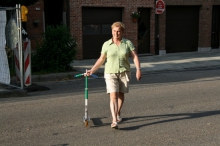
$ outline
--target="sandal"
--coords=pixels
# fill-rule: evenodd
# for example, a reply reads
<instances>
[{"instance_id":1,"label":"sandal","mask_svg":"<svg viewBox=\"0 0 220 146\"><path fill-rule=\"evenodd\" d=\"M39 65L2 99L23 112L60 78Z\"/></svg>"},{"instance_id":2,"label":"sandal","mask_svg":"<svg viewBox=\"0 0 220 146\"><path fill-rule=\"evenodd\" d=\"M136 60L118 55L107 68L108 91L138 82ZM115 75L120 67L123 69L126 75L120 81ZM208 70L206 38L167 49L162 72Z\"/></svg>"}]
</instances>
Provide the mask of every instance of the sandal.
<instances>
[{"instance_id":1,"label":"sandal","mask_svg":"<svg viewBox=\"0 0 220 146\"><path fill-rule=\"evenodd\" d=\"M118 123L122 121L122 118L119 116L117 116L117 121Z\"/></svg>"},{"instance_id":2,"label":"sandal","mask_svg":"<svg viewBox=\"0 0 220 146\"><path fill-rule=\"evenodd\" d=\"M118 129L118 123L117 122L113 122L111 125L111 129L112 128Z\"/></svg>"}]
</instances>

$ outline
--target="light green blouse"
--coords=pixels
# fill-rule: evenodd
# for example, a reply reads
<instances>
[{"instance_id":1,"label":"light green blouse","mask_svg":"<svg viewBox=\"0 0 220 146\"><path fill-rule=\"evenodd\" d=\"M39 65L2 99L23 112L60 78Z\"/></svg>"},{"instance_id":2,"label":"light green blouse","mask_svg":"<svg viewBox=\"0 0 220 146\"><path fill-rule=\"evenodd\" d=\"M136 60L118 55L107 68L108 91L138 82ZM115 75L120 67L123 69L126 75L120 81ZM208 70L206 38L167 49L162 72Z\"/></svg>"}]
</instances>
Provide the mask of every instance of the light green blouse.
<instances>
[{"instance_id":1,"label":"light green blouse","mask_svg":"<svg viewBox=\"0 0 220 146\"><path fill-rule=\"evenodd\" d=\"M107 57L105 65L105 73L119 73L126 71L130 71L129 55L131 51L132 51L135 49L134 46L130 40L122 38L120 45L118 47L117 45L113 43L112 39L111 39L107 41L103 44L101 54L105 54Z\"/></svg>"}]
</instances>

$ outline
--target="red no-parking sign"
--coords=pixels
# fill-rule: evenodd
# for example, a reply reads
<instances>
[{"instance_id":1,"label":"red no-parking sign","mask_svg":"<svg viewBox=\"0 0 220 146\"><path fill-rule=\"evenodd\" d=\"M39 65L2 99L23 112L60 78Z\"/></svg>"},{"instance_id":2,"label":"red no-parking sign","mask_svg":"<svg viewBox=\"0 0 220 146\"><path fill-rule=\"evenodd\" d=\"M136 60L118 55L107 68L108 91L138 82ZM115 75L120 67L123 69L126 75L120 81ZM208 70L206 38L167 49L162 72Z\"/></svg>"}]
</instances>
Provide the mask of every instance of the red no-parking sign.
<instances>
[{"instance_id":1,"label":"red no-parking sign","mask_svg":"<svg viewBox=\"0 0 220 146\"><path fill-rule=\"evenodd\" d=\"M157 0L156 3L156 9L155 13L158 14L162 14L164 12L165 8L165 4L163 0Z\"/></svg>"}]
</instances>

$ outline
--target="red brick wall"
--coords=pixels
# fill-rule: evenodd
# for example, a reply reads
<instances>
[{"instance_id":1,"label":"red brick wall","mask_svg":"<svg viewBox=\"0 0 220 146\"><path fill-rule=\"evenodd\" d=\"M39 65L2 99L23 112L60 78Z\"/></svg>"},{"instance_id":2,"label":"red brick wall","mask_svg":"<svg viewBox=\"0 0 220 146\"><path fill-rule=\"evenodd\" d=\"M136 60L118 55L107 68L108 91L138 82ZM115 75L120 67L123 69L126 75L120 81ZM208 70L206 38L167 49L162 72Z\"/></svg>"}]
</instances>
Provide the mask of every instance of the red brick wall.
<instances>
[{"instance_id":1,"label":"red brick wall","mask_svg":"<svg viewBox=\"0 0 220 146\"><path fill-rule=\"evenodd\" d=\"M82 20L81 16L82 6L97 7L101 6L104 7L121 7L123 8L123 12L122 17L123 17L123 21L125 24L125 32L124 37L131 40L134 44L137 49L137 23L133 23L131 20L131 16L130 15L133 11L137 11L139 7L144 8L153 8L154 6L154 0L128 0L130 1L124 0L120 0L122 1L117 0L113 0L109 1L105 0L91 0L87 1L81 0L75 1L77 0L70 0L70 26L71 32L73 36L76 36L78 44L78 48L77 59L82 59L83 57L83 53L82 52L83 48L82 43ZM154 53L154 14L151 14L151 41L152 39L150 46L151 46L150 50ZM154 10L152 9L152 13L154 13Z\"/></svg>"},{"instance_id":2,"label":"red brick wall","mask_svg":"<svg viewBox=\"0 0 220 146\"><path fill-rule=\"evenodd\" d=\"M198 46L202 48L205 47L211 47L211 43L212 21L212 5L208 3L206 4L202 6L201 6L200 10L199 27L199 42Z\"/></svg>"},{"instance_id":3,"label":"red brick wall","mask_svg":"<svg viewBox=\"0 0 220 146\"><path fill-rule=\"evenodd\" d=\"M150 20L150 53L155 54L155 8L154 7L151 9ZM154 5L154 3L152 4Z\"/></svg>"},{"instance_id":4,"label":"red brick wall","mask_svg":"<svg viewBox=\"0 0 220 146\"><path fill-rule=\"evenodd\" d=\"M162 13L164 14L161 14L157 17L159 17L159 50L165 50L165 44L166 30L166 8L164 12Z\"/></svg>"},{"instance_id":5,"label":"red brick wall","mask_svg":"<svg viewBox=\"0 0 220 146\"><path fill-rule=\"evenodd\" d=\"M155 8L155 0L104 0L69 0L69 8L68 5L68 1L64 8L67 12L67 23L70 27L71 33L73 36L77 38L78 46L78 50L77 59L83 59L82 52L83 48L82 37L82 16L81 12L83 6L92 7L123 7L123 12L122 16L126 28L125 32L124 37L130 39L134 44L136 48L138 43L137 36L137 23L132 23L130 15L133 11L137 11L139 7L140 8L152 8L150 16L151 16L150 21L150 53L155 54L155 11L154 6ZM167 6L176 5L178 6L183 5L189 6L190 5L195 5L200 6L199 31L199 47L211 47L211 36L212 14L212 5L220 5L220 0L208 0L210 1L204 0L163 0ZM27 16L28 16L27 28L28 36L31 40L33 46L35 46L36 42L40 40L44 31L43 18L44 8L44 4L43 0L40 1L33 5L28 7L29 12ZM159 15L159 50L164 50L166 42L165 43L166 31L166 9L165 12ZM39 26L35 27L32 24L34 20L40 20ZM36 8L40 8L40 10L36 10Z\"/></svg>"},{"instance_id":6,"label":"red brick wall","mask_svg":"<svg viewBox=\"0 0 220 146\"><path fill-rule=\"evenodd\" d=\"M43 17L44 11L44 4L43 0L40 0L40 1L36 3L33 5L27 7L28 9L28 14L27 16L28 20L26 24L27 27L28 37L31 41L32 50L33 49L35 49L36 43L41 40L43 32L44 32L44 21ZM39 20L39 23L37 27L33 27L35 26L33 24L34 20Z\"/></svg>"}]
</instances>

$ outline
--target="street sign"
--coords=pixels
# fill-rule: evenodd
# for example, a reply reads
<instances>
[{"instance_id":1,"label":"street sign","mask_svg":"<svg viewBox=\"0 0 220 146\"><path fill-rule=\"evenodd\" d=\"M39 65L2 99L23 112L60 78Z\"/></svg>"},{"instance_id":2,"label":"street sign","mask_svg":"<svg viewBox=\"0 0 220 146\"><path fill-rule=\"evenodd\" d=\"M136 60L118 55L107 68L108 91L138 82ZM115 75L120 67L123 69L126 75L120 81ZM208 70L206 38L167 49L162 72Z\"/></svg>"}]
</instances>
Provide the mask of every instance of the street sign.
<instances>
[{"instance_id":1,"label":"street sign","mask_svg":"<svg viewBox=\"0 0 220 146\"><path fill-rule=\"evenodd\" d=\"M155 13L158 14L162 14L164 12L165 8L165 4L163 0L157 0L156 3L156 9Z\"/></svg>"}]
</instances>

